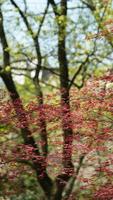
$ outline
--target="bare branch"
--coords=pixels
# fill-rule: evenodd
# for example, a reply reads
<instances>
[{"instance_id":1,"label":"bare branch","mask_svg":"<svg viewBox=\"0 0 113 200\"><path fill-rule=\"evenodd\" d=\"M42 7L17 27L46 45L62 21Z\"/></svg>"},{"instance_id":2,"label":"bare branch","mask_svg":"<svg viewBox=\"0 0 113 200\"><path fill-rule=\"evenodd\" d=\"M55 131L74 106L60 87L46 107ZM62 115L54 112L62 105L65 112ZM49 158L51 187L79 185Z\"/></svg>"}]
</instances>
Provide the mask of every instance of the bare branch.
<instances>
[{"instance_id":1,"label":"bare branch","mask_svg":"<svg viewBox=\"0 0 113 200\"><path fill-rule=\"evenodd\" d=\"M86 61L82 62L77 71L74 75L71 81L70 80L69 88L71 88L71 87L74 82L74 81L80 72L81 70L88 61L89 59L89 55L88 55L85 60Z\"/></svg>"},{"instance_id":2,"label":"bare branch","mask_svg":"<svg viewBox=\"0 0 113 200\"><path fill-rule=\"evenodd\" d=\"M57 5L54 0L49 0L49 2L51 5L53 9L55 16L59 16L59 14L58 10Z\"/></svg>"},{"instance_id":3,"label":"bare branch","mask_svg":"<svg viewBox=\"0 0 113 200\"><path fill-rule=\"evenodd\" d=\"M81 0L83 4L84 4L89 8L90 8L91 11L95 11L96 9L94 5L93 6L92 1L90 4L87 2L83 0Z\"/></svg>"}]
</instances>

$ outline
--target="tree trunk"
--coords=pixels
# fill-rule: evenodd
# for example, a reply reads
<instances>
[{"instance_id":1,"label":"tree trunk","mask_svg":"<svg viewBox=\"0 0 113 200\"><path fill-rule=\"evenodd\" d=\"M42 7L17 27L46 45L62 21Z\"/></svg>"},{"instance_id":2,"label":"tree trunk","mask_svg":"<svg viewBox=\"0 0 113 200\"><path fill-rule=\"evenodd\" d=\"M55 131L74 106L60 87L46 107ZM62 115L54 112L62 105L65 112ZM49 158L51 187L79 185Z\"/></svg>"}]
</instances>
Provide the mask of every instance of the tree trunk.
<instances>
[{"instance_id":1,"label":"tree trunk","mask_svg":"<svg viewBox=\"0 0 113 200\"><path fill-rule=\"evenodd\" d=\"M67 57L66 48L66 39L67 15L67 1L65 0L61 0L61 15L63 20L61 24L61 21L60 23L58 22L59 33L58 34L58 56L60 71L60 80L61 98L62 116L62 124L64 141L63 154L63 163L65 169L66 167L66 174L68 177L70 173L69 172L73 173L74 172L74 168L72 162L71 155L72 157L72 146L73 136L73 132L71 124L70 113L70 106L69 87L69 74Z\"/></svg>"},{"instance_id":2,"label":"tree trunk","mask_svg":"<svg viewBox=\"0 0 113 200\"><path fill-rule=\"evenodd\" d=\"M20 124L20 128L25 145L29 145L33 147L34 151L33 152L36 156L40 156L40 159L35 161L33 157L32 160L35 171L36 172L38 181L40 184L48 199L49 199L53 185L51 178L48 175L46 171L46 163L44 157L40 155L39 149L35 142L35 141L29 128L29 126L26 113L22 104L22 102L18 93L15 86L14 82L12 78L11 71L8 71L7 73L7 66L10 66L10 55L8 51L8 45L5 33L3 23L3 17L1 9L0 10L0 18L1 16L0 25L0 37L2 45L3 51L3 68L0 68L0 74L7 89L10 95L12 101L13 107L14 105L15 112L17 116L18 121Z\"/></svg>"}]
</instances>

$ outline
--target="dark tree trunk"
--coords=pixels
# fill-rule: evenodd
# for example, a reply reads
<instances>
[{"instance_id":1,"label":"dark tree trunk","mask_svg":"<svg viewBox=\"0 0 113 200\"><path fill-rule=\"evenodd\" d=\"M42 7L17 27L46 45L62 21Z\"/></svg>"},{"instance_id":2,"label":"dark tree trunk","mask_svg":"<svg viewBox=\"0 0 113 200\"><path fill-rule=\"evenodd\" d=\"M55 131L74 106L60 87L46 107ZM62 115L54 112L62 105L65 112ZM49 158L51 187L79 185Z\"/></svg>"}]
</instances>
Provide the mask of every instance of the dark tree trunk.
<instances>
[{"instance_id":1,"label":"dark tree trunk","mask_svg":"<svg viewBox=\"0 0 113 200\"><path fill-rule=\"evenodd\" d=\"M69 87L69 75L68 64L66 48L66 37L67 17L67 0L61 0L61 8L59 12L54 0L49 0L53 8L57 23L58 27L58 57L60 73L60 85L61 97L62 121L63 136L64 140L63 149L63 160L64 172L59 175L56 179L57 190L54 197L54 200L61 200L62 198L62 193L68 181L72 176L74 172L74 167L72 161L72 146L73 136L73 132L71 124L70 107Z\"/></svg>"},{"instance_id":2,"label":"dark tree trunk","mask_svg":"<svg viewBox=\"0 0 113 200\"><path fill-rule=\"evenodd\" d=\"M61 97L62 115L62 124L64 140L63 155L63 162L64 168L67 168L67 176L69 175L69 171L72 173L74 169L73 166L71 157L72 155L72 147L73 135L73 131L71 126L70 107L69 87L69 74L67 57L66 48L66 30L67 24L66 26L67 16L67 1L65 0L61 0L61 16L63 17L63 21L62 23L58 23L59 32L58 35L58 56L60 71L60 79Z\"/></svg>"},{"instance_id":3,"label":"dark tree trunk","mask_svg":"<svg viewBox=\"0 0 113 200\"><path fill-rule=\"evenodd\" d=\"M28 145L32 146L34 148L34 152L36 156L40 157L40 159L38 160L34 160L34 158L32 158L33 166L37 175L38 182L39 182L44 192L48 199L49 199L53 185L51 178L48 175L46 171L46 164L45 160L43 156L40 156L40 153L37 145L36 144L31 132L29 128L29 126L26 113L22 104L22 102L16 88L10 71L8 73L6 69L8 65L9 67L10 65L10 55L8 51L7 52L8 46L8 45L4 29L3 22L3 18L1 8L0 11L0 18L1 16L0 25L0 37L2 45L3 51L3 68L0 68L0 74L7 89L10 95L12 101L13 107L14 105L15 112L17 116L18 121L20 124L20 128L24 141L25 144Z\"/></svg>"}]
</instances>

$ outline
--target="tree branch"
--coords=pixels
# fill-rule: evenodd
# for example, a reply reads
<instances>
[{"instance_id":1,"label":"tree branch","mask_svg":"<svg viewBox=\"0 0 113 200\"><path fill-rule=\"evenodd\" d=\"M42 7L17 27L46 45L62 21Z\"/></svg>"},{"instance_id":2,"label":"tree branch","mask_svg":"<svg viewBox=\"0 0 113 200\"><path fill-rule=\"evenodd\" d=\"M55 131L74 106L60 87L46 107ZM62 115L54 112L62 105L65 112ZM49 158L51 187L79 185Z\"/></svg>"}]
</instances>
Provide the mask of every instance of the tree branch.
<instances>
[{"instance_id":1,"label":"tree branch","mask_svg":"<svg viewBox=\"0 0 113 200\"><path fill-rule=\"evenodd\" d=\"M36 156L40 156L39 148L35 142L35 141L29 128L29 127L25 110L24 109L22 102L15 86L14 82L12 78L11 71L8 72L4 70L0 74L9 93L14 107L15 111L17 115L20 126L21 131L24 141L25 145L29 145L33 147L33 151ZM33 157L32 161L37 175L38 180L46 195L49 197L51 192L52 186L53 184L51 179L48 175L46 171L46 165L45 160L43 156L41 156L41 159L36 161ZM3 50L4 64L4 69L8 66L10 66L10 55L8 50L6 54L6 49L10 49L9 48L6 37L3 24L3 18L1 8L0 11L0 18L1 16L0 25L0 37L2 45ZM43 177L41 177L42 175L43 172Z\"/></svg>"},{"instance_id":2,"label":"tree branch","mask_svg":"<svg viewBox=\"0 0 113 200\"><path fill-rule=\"evenodd\" d=\"M47 7L46 8L42 19L38 30L36 35L34 35L34 33L29 23L27 18L24 14L22 10L20 8L15 2L14 0L10 0L13 5L18 9L19 13L23 20L27 28L30 33L31 36L34 43L35 48L37 57L37 61L35 75L33 79L34 84L35 86L38 103L41 105L43 104L43 95L40 84L39 77L39 73L41 69L42 58L41 53L39 41L39 35L45 19L45 17L47 13L49 5L49 3L47 3ZM42 117L41 118L42 114L42 113L39 112L39 118L40 124L39 122L40 130L40 136L43 142L44 140L45 144L45 146L44 144L42 148L44 156L46 159L48 152L48 144L47 137L46 122L44 116L45 115L43 112L43 120Z\"/></svg>"},{"instance_id":3,"label":"tree branch","mask_svg":"<svg viewBox=\"0 0 113 200\"><path fill-rule=\"evenodd\" d=\"M49 2L51 5L53 9L55 16L60 16L59 12L58 11L57 5L54 0L49 0Z\"/></svg>"},{"instance_id":4,"label":"tree branch","mask_svg":"<svg viewBox=\"0 0 113 200\"><path fill-rule=\"evenodd\" d=\"M71 81L70 80L69 89L70 89L74 82L76 78L79 74L81 70L88 61L89 60L89 56L88 54L85 60L86 61L83 61L80 65L78 69L74 75Z\"/></svg>"}]
</instances>

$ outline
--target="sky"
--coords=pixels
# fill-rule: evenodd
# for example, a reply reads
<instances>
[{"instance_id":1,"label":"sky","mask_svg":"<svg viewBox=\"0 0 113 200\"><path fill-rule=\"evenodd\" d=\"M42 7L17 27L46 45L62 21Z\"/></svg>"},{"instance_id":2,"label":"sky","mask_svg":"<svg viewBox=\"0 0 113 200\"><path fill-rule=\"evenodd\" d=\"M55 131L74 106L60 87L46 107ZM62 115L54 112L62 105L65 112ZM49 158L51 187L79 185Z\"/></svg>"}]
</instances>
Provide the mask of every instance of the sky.
<instances>
[{"instance_id":1,"label":"sky","mask_svg":"<svg viewBox=\"0 0 113 200\"><path fill-rule=\"evenodd\" d=\"M47 0L26 0L29 10L30 11L31 11L37 14L44 11L47 4ZM9 19L9 21L9 22L5 22L9 24L5 25L6 28L7 26L7 32L9 28L9 30L15 29L14 30L13 32L13 34L15 30L15 34L16 38L19 42L23 37L23 39L26 38L24 34L22 38L22 31L19 35L18 33L18 29L16 33L16 27L14 28L13 25L14 14L11 12L10 11L10 15L12 15L12 20L11 24L10 22L11 17L10 19L9 18L7 10L10 10L10 5L11 5L10 3L6 6L5 4L3 8L5 9L4 16L5 14L4 20L5 18L8 19ZM76 6L75 5L75 1L77 2L78 0L67 0L68 2L68 7ZM20 6L21 6L22 10L24 8L24 4L23 3L24 0L15 0L16 3ZM17 76L15 77L18 82L19 79L19 83L23 83L23 81L22 77L17 77ZM76 15L74 11L73 13L75 20L77 17L77 13ZM56 0L54 1L58 3L61 0ZM9 2L11 1L9 0L7 1ZM13 8L15 7L11 7L11 9ZM45 48L45 44L44 47L42 48ZM23 26L22 24L21 26ZM48 44L47 45L48 47Z\"/></svg>"},{"instance_id":2,"label":"sky","mask_svg":"<svg viewBox=\"0 0 113 200\"><path fill-rule=\"evenodd\" d=\"M35 12L37 14L44 11L45 8L47 4L47 0L26 0L28 6L30 11ZM68 2L68 7L72 7L75 6L76 2L80 1L78 0L67 0ZM23 4L24 6L23 1L25 0L15 0L16 3L23 8ZM75 10L74 9L73 15L72 15L74 19L74 21L77 21L77 16L79 16ZM10 7L9 5L11 5L10 3L7 7L6 5L4 6L6 13L5 11L5 16L6 14L8 19L8 17L7 10L11 8ZM10 24L10 20L8 25L7 27L8 29L12 29L13 16L12 18L12 22ZM16 34L15 34L17 39L20 40L21 37L22 39L21 35L22 33L18 35ZM19 78L19 83L21 79L22 83L23 83L22 78L19 77L18 79L17 77L17 81ZM56 0L54 1L58 2L61 0ZM87 44L85 42L85 45L89 46L88 45L88 41ZM0 86L1 84L1 79L0 81ZM48 42L46 45L48 46ZM45 44L44 47L42 48L45 48ZM92 28L91 25L90 28ZM26 36L22 37L25 38L25 37ZM11 0L6 0L9 1ZM47 41L50 42L52 41ZM89 29L88 31L90 31ZM0 51L1 53L1 49ZM16 28L15 29L16 31ZM18 34L18 31L17 32ZM89 45L90 47L90 44Z\"/></svg>"},{"instance_id":3,"label":"sky","mask_svg":"<svg viewBox=\"0 0 113 200\"><path fill-rule=\"evenodd\" d=\"M30 11L35 12L37 14L44 11L45 8L47 4L47 0L26 0L28 6ZM5 22L9 24L8 25L4 27L8 27L6 28L12 30L12 28L14 29L13 25L14 13L13 15L11 11L10 13L12 16L12 21L10 24L10 19L9 19L9 23L7 22ZM7 16L3 17L8 19L9 18L8 14L7 10L11 9L10 8L11 3L10 5L9 3L7 7L6 4L4 7L6 12L4 12L4 16L5 15ZM78 0L68 0L68 6L70 7L75 6L75 1L77 2ZM23 38L25 38L25 36L22 37L21 32L18 36L17 34L18 34L18 29L16 34L16 32L15 33L14 36L15 34L18 41L19 41ZM15 0L15 1L23 10L23 0ZM22 78L18 77L20 78L17 77L16 79L18 80L19 78L19 83L22 82L23 84ZM75 20L77 17L77 13L76 15L74 11L73 13ZM56 0L56 2L59 2L59 0ZM16 28L15 26L15 30L13 31L16 31ZM9 1L11 0L7 0ZM44 47L45 49L45 46Z\"/></svg>"},{"instance_id":4,"label":"sky","mask_svg":"<svg viewBox=\"0 0 113 200\"><path fill-rule=\"evenodd\" d=\"M36 11L36 13L42 12L44 9L47 3L47 0L27 0L27 4L29 5L29 8L32 8L30 9ZM16 2L20 2L18 1L20 0L16 1ZM38 3L37 4L37 2L38 2Z\"/></svg>"},{"instance_id":5,"label":"sky","mask_svg":"<svg viewBox=\"0 0 113 200\"><path fill-rule=\"evenodd\" d=\"M37 13L43 12L45 8L47 1L48 0L26 0L27 3L29 7L30 12L31 11L35 11ZM18 77L17 75L16 80L19 81L21 83L23 83L23 81L22 77ZM16 0L16 2L17 4L22 6L22 1L24 0ZM4 86L3 85L2 79L0 77L0 87ZM9 10L9 4L7 8L5 7L7 6L4 6L6 11L8 8ZM10 25L9 23L8 27ZM17 37L19 37L18 35Z\"/></svg>"}]
</instances>

